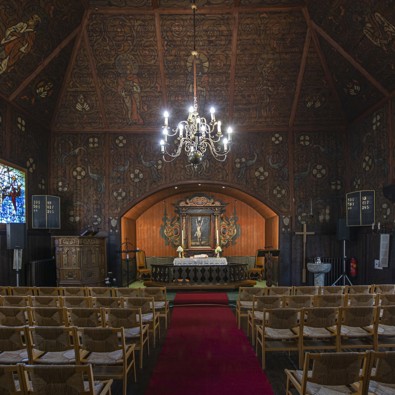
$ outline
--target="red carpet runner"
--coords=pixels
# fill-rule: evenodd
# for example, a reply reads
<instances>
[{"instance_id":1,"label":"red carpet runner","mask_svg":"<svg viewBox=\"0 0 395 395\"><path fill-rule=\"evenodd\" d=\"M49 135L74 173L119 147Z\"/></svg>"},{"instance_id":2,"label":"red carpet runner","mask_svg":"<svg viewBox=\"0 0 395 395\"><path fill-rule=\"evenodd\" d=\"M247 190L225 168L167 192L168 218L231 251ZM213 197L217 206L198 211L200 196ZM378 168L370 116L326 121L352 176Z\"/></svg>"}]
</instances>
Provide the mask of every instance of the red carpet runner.
<instances>
[{"instance_id":1,"label":"red carpet runner","mask_svg":"<svg viewBox=\"0 0 395 395\"><path fill-rule=\"evenodd\" d=\"M145 395L218 395L222 394L233 395L253 394L272 395L273 391L265 375L262 371L254 352L245 335L241 330L237 329L236 318L230 309L223 306L177 306L177 296L165 343L159 356ZM200 294L202 303L205 303L204 295Z\"/></svg>"}]
</instances>

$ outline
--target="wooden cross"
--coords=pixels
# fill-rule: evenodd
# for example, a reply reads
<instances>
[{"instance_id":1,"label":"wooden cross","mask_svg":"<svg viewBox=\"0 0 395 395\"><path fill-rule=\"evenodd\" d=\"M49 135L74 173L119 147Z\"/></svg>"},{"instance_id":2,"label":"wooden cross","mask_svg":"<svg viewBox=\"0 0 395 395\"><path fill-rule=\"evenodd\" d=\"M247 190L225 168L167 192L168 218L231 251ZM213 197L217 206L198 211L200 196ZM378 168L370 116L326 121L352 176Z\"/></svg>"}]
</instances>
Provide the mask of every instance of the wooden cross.
<instances>
[{"instance_id":1,"label":"wooden cross","mask_svg":"<svg viewBox=\"0 0 395 395\"><path fill-rule=\"evenodd\" d=\"M303 257L302 266L303 264L302 273L302 282L305 283L306 283L307 279L306 273L307 275L306 262L306 254L307 236L309 235L313 235L316 233L314 232L308 232L307 229L306 223L303 223L303 231L301 232L295 232L295 235L302 235L303 237Z\"/></svg>"}]
</instances>

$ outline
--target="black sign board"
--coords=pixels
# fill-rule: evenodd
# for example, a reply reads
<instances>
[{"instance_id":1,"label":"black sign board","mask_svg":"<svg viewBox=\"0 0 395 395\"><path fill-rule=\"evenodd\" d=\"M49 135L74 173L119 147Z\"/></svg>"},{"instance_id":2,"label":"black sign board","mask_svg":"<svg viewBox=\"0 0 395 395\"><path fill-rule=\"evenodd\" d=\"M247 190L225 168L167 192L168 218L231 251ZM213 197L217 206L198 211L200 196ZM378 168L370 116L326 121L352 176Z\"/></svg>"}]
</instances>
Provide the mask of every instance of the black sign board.
<instances>
[{"instance_id":1,"label":"black sign board","mask_svg":"<svg viewBox=\"0 0 395 395\"><path fill-rule=\"evenodd\" d=\"M48 195L32 195L32 229L60 229L60 197Z\"/></svg>"},{"instance_id":2,"label":"black sign board","mask_svg":"<svg viewBox=\"0 0 395 395\"><path fill-rule=\"evenodd\" d=\"M372 225L375 221L375 190L362 190L360 191L351 192L346 194L346 214L347 226L368 226Z\"/></svg>"}]
</instances>

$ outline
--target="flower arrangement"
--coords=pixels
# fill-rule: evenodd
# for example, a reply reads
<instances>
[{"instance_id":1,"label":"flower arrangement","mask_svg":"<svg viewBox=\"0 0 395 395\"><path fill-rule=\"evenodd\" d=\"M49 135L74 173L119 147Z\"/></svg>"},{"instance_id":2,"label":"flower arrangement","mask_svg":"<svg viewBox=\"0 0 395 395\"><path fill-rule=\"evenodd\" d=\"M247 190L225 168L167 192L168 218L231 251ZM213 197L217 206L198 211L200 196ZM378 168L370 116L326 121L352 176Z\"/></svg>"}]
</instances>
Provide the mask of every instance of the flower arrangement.
<instances>
[{"instance_id":1,"label":"flower arrangement","mask_svg":"<svg viewBox=\"0 0 395 395\"><path fill-rule=\"evenodd\" d=\"M218 257L219 257L221 252L222 252L222 250L221 246L217 245L214 251L215 251L215 252L217 256Z\"/></svg>"},{"instance_id":2,"label":"flower arrangement","mask_svg":"<svg viewBox=\"0 0 395 395\"><path fill-rule=\"evenodd\" d=\"M178 246L176 251L178 252L180 258L182 257L184 250L182 246Z\"/></svg>"}]
</instances>

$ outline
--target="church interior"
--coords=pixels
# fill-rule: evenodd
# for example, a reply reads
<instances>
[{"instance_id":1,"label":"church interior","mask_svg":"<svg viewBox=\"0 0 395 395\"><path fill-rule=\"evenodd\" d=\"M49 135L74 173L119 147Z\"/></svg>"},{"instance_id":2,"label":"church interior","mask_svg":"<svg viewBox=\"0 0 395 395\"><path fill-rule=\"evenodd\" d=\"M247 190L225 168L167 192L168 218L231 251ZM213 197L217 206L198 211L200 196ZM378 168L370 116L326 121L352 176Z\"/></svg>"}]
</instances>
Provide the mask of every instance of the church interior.
<instances>
[{"instance_id":1,"label":"church interior","mask_svg":"<svg viewBox=\"0 0 395 395\"><path fill-rule=\"evenodd\" d=\"M149 289L164 289L171 308L183 309L179 293L210 295L225 293L237 321L242 317L239 328L253 347L264 342L264 330L240 310L241 290L251 288L270 296L269 288L287 289L291 295L297 287L365 287L370 294L380 295L379 286L395 284L395 26L395 4L393 0L370 1L324 0L0 0L0 297L14 293L33 287L81 288L139 289L139 298ZM129 394L156 393L154 384L148 384L173 323L183 321L176 315L160 325L162 333L144 372L138 367L138 384L129 376ZM279 358L267 355L266 374L274 394L285 392L285 369L302 368L301 360L284 352ZM258 347L256 358L260 371L264 364ZM112 393L127 395L121 383ZM338 338L336 352L343 351ZM288 380L297 380L287 371Z\"/></svg>"}]
</instances>

